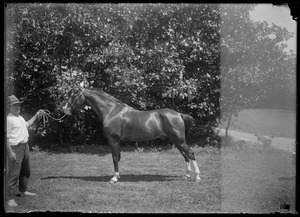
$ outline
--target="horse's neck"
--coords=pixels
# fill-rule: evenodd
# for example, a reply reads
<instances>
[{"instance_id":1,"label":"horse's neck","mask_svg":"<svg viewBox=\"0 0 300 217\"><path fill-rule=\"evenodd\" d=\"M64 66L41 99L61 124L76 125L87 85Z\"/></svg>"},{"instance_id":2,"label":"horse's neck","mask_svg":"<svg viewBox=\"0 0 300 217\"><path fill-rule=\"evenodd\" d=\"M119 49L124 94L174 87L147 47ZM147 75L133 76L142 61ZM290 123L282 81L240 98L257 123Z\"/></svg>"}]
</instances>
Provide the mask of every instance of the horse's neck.
<instances>
[{"instance_id":1,"label":"horse's neck","mask_svg":"<svg viewBox=\"0 0 300 217\"><path fill-rule=\"evenodd\" d=\"M101 98L101 97L95 94L93 94L85 90L84 95L86 98L86 100L87 104L91 106L92 108L96 113L102 120L105 120L106 118L115 107L116 105L116 103L112 102L107 102L105 98Z\"/></svg>"}]
</instances>

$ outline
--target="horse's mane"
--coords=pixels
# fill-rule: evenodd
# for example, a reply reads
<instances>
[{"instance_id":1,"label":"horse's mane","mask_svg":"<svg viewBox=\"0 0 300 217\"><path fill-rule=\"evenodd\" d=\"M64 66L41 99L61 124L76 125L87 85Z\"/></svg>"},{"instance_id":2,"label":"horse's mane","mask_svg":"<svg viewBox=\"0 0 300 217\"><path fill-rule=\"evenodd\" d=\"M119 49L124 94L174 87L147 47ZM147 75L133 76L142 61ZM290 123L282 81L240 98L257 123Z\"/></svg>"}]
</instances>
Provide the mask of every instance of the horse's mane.
<instances>
[{"instance_id":1,"label":"horse's mane","mask_svg":"<svg viewBox=\"0 0 300 217\"><path fill-rule=\"evenodd\" d=\"M96 94L100 97L104 97L108 99L113 102L123 104L123 102L116 98L108 94L101 89L99 88L85 88L87 89L94 92Z\"/></svg>"}]
</instances>

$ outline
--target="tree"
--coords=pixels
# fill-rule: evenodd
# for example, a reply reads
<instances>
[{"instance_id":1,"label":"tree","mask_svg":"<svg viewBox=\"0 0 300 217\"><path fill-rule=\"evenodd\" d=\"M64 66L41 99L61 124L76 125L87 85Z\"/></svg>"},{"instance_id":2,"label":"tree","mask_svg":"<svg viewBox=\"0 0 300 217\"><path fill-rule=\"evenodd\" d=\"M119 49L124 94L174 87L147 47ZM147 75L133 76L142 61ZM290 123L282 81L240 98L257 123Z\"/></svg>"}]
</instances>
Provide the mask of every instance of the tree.
<instances>
[{"instance_id":1,"label":"tree","mask_svg":"<svg viewBox=\"0 0 300 217\"><path fill-rule=\"evenodd\" d=\"M291 38L292 34L285 29L274 24L269 25L265 22L254 22L250 20L249 11L253 9L255 5L221 5L221 74L222 78L221 99L221 103L222 119L229 119L226 128L226 138L228 135L228 130L230 126L232 115L237 116L239 111L254 105L261 99L266 98L270 93L279 88L282 81L294 79L295 72L291 67L291 59L294 58L292 54L287 53L283 50L286 45L281 43Z\"/></svg>"},{"instance_id":2,"label":"tree","mask_svg":"<svg viewBox=\"0 0 300 217\"><path fill-rule=\"evenodd\" d=\"M50 110L56 117L62 114L61 107L67 100L66 94L73 86L81 81L86 80L90 87L99 87L137 109L151 109L167 107L192 115L198 121L193 133L198 136L209 137L213 134L212 127L216 125L216 119L220 116L219 98L220 94L219 47L219 11L217 5L163 4L101 4L97 5L75 4L11 4L7 9L7 36L8 42L7 51L7 68L11 69L6 73L7 91L26 98L24 112L28 114L41 107ZM50 139L63 137L64 141L80 141L80 133L83 132L87 137L91 137L90 126L101 126L89 108L83 108L74 119L66 119L62 123L49 125L46 130L42 127L35 128Z\"/></svg>"}]
</instances>

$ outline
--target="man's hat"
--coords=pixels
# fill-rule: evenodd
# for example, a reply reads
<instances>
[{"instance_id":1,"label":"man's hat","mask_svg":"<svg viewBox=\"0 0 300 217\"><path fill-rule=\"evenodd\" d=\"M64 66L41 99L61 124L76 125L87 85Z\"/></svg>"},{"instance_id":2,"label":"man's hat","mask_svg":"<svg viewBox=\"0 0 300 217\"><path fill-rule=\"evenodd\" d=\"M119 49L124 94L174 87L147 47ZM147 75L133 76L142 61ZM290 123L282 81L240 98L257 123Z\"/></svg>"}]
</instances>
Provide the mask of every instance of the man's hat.
<instances>
[{"instance_id":1,"label":"man's hat","mask_svg":"<svg viewBox=\"0 0 300 217\"><path fill-rule=\"evenodd\" d=\"M8 105L20 104L24 102L20 101L19 100L15 95L14 95L12 95L8 97Z\"/></svg>"}]
</instances>

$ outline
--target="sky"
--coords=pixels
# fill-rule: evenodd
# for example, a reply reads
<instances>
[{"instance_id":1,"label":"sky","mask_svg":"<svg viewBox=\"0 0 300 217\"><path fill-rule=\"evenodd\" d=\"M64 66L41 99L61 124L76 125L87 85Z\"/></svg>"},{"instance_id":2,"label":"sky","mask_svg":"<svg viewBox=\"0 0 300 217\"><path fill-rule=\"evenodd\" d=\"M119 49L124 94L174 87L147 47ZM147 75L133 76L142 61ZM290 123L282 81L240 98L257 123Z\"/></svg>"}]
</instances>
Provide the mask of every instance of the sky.
<instances>
[{"instance_id":1,"label":"sky","mask_svg":"<svg viewBox=\"0 0 300 217\"><path fill-rule=\"evenodd\" d=\"M288 47L285 51L289 51L291 48L296 54L296 44L297 38L296 34L297 30L297 23L294 19L293 21L291 14L290 16L290 10L288 6L274 6L271 4L258 4L255 8L253 12L250 13L250 18L255 21L266 21L271 24L272 23L273 23L279 26L286 27L289 31L295 33L294 37L290 39L287 43Z\"/></svg>"}]
</instances>

